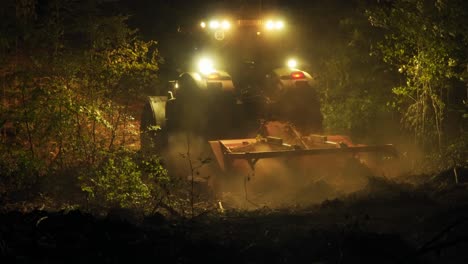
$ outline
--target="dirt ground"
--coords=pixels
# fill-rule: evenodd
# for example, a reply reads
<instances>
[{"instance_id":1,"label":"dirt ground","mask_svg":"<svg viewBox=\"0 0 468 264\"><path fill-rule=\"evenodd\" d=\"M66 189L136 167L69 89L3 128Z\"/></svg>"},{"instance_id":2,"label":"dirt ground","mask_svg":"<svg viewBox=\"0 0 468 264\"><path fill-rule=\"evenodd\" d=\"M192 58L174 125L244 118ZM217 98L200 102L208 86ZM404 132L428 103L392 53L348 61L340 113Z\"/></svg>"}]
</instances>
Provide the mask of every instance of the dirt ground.
<instances>
[{"instance_id":1,"label":"dirt ground","mask_svg":"<svg viewBox=\"0 0 468 264\"><path fill-rule=\"evenodd\" d=\"M450 173L435 175L412 176L417 184L411 184L411 178L405 183L385 179L375 178L361 191L306 207L291 207L283 209L272 209L265 207L250 211L231 209L207 211L193 218L169 218L159 214L138 218L128 211L114 211L105 216L96 216L76 210L57 211L35 210L23 212L4 208L0 215L0 263L87 263L91 262L110 263L146 262L177 263L391 263L468 263L468 185L462 179L456 185ZM467 170L460 172L460 179L468 178Z\"/></svg>"}]
</instances>

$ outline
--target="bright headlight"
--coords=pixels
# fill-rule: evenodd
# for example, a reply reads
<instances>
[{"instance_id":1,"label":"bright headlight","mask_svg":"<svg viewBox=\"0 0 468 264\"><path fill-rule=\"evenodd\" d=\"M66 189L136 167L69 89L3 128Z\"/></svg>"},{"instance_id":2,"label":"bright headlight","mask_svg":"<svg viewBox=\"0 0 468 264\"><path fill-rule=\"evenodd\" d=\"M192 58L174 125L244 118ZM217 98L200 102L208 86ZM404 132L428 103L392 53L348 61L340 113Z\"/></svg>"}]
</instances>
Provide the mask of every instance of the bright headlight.
<instances>
[{"instance_id":1,"label":"bright headlight","mask_svg":"<svg viewBox=\"0 0 468 264\"><path fill-rule=\"evenodd\" d=\"M296 68L298 64L297 61L298 60L293 59L289 59L287 62L287 66L290 68Z\"/></svg>"},{"instance_id":2,"label":"bright headlight","mask_svg":"<svg viewBox=\"0 0 468 264\"><path fill-rule=\"evenodd\" d=\"M266 29L269 30L273 30L275 26L275 24L272 20L268 20L265 25Z\"/></svg>"},{"instance_id":3,"label":"bright headlight","mask_svg":"<svg viewBox=\"0 0 468 264\"><path fill-rule=\"evenodd\" d=\"M230 29L231 25L229 21L225 20L224 20L221 25L224 30L226 30Z\"/></svg>"},{"instance_id":4,"label":"bright headlight","mask_svg":"<svg viewBox=\"0 0 468 264\"><path fill-rule=\"evenodd\" d=\"M201 22L200 24L201 28L206 28L206 23L205 22Z\"/></svg>"},{"instance_id":5,"label":"bright headlight","mask_svg":"<svg viewBox=\"0 0 468 264\"><path fill-rule=\"evenodd\" d=\"M285 25L284 21L280 20L267 20L264 25L265 25L265 28L270 31L275 30L282 30L285 26Z\"/></svg>"},{"instance_id":6,"label":"bright headlight","mask_svg":"<svg viewBox=\"0 0 468 264\"><path fill-rule=\"evenodd\" d=\"M209 58L203 58L199 60L198 67L200 72L204 74L208 74L214 71L214 65L213 61Z\"/></svg>"},{"instance_id":7,"label":"bright headlight","mask_svg":"<svg viewBox=\"0 0 468 264\"><path fill-rule=\"evenodd\" d=\"M209 26L211 29L217 29L221 26L220 25L219 21L215 20L211 20L213 21L210 21Z\"/></svg>"},{"instance_id":8,"label":"bright headlight","mask_svg":"<svg viewBox=\"0 0 468 264\"><path fill-rule=\"evenodd\" d=\"M276 21L275 26L275 28L279 30L284 28L284 22L282 21Z\"/></svg>"},{"instance_id":9,"label":"bright headlight","mask_svg":"<svg viewBox=\"0 0 468 264\"><path fill-rule=\"evenodd\" d=\"M217 20L210 20L208 24L208 27L213 30L216 30L220 29L225 30L229 30L231 27L231 23L227 20L221 20L223 21ZM203 25L202 28L204 28Z\"/></svg>"}]
</instances>

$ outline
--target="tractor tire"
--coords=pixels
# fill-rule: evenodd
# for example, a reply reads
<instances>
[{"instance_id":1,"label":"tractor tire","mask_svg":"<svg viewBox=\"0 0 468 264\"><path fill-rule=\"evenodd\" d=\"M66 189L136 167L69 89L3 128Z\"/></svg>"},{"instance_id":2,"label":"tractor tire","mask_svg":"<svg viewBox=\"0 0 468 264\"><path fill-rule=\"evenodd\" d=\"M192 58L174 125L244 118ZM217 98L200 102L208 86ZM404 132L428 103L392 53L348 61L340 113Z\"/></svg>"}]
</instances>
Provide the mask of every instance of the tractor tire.
<instances>
[{"instance_id":1,"label":"tractor tire","mask_svg":"<svg viewBox=\"0 0 468 264\"><path fill-rule=\"evenodd\" d=\"M141 151L145 153L152 154L161 154L167 149L168 141L168 135L167 128L165 124L165 107L167 99L164 97L149 97L147 102L144 107L142 114L140 129L140 137Z\"/></svg>"}]
</instances>

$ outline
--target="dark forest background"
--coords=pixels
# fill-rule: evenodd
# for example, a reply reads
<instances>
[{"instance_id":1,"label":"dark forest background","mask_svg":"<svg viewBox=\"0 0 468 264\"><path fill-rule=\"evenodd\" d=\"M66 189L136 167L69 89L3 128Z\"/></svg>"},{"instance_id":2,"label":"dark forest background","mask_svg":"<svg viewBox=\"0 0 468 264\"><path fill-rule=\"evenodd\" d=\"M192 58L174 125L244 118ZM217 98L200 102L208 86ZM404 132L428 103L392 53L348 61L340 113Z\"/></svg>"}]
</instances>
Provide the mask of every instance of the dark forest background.
<instances>
[{"instance_id":1,"label":"dark forest background","mask_svg":"<svg viewBox=\"0 0 468 264\"><path fill-rule=\"evenodd\" d=\"M83 200L88 205L107 207L140 207L144 205L177 207L186 200L174 200L172 190L179 184L162 165L158 157L139 153L139 117L144 96L157 93L164 88L164 82L177 76L177 69L189 59L200 19L221 10L239 13L262 9L280 11L294 28L295 52L307 63L304 68L318 78L326 133L349 134L358 141L370 143L396 143L405 159L412 161L413 173L443 170L467 166L468 135L467 131L468 105L468 2L463 0L273 1L176 1L21 0L3 0L0 9L0 99L0 195L3 200L40 194L58 194L63 203Z\"/></svg>"}]
</instances>

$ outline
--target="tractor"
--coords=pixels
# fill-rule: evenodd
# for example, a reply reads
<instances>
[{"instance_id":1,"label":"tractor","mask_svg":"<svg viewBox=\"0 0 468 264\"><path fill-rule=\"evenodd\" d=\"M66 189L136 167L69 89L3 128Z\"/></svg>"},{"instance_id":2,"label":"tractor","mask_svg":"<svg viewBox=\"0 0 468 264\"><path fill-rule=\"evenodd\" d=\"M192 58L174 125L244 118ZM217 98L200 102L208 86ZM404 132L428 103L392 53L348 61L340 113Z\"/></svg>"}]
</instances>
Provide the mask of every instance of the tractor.
<instances>
[{"instance_id":1,"label":"tractor","mask_svg":"<svg viewBox=\"0 0 468 264\"><path fill-rule=\"evenodd\" d=\"M275 46L265 42L282 43L279 34L288 27L282 19L267 18L263 19L240 19L233 21L226 19L216 19L200 22L199 29L210 38L209 43L214 43L202 52L206 56L206 50L216 51L218 60L208 57L200 56L192 69L181 73L176 80L170 81L166 96L149 96L144 107L141 123L141 146L143 151L157 153L165 158L174 174L189 175L193 181L194 175L208 178L207 182L219 192L230 189L243 192L246 200L252 201L253 197L275 197L277 203L285 198L277 193L287 190L297 190L324 178L333 179L336 184L345 184L343 171L350 172L349 164L357 164L367 170L369 166L359 165L369 161L367 153L379 153L381 157L396 156L395 148L391 145L356 145L348 137L341 135L324 135L322 129L322 115L320 109L320 100L316 89L317 81L315 76L299 68L298 61L293 58L278 59L282 53L277 51ZM199 161L201 165L212 161L204 172L199 172L199 166L194 169L192 160ZM188 172L180 160L181 152L187 159L187 153L191 165ZM246 189L256 183L258 188ZM264 195L272 192L276 195Z\"/></svg>"}]
</instances>

